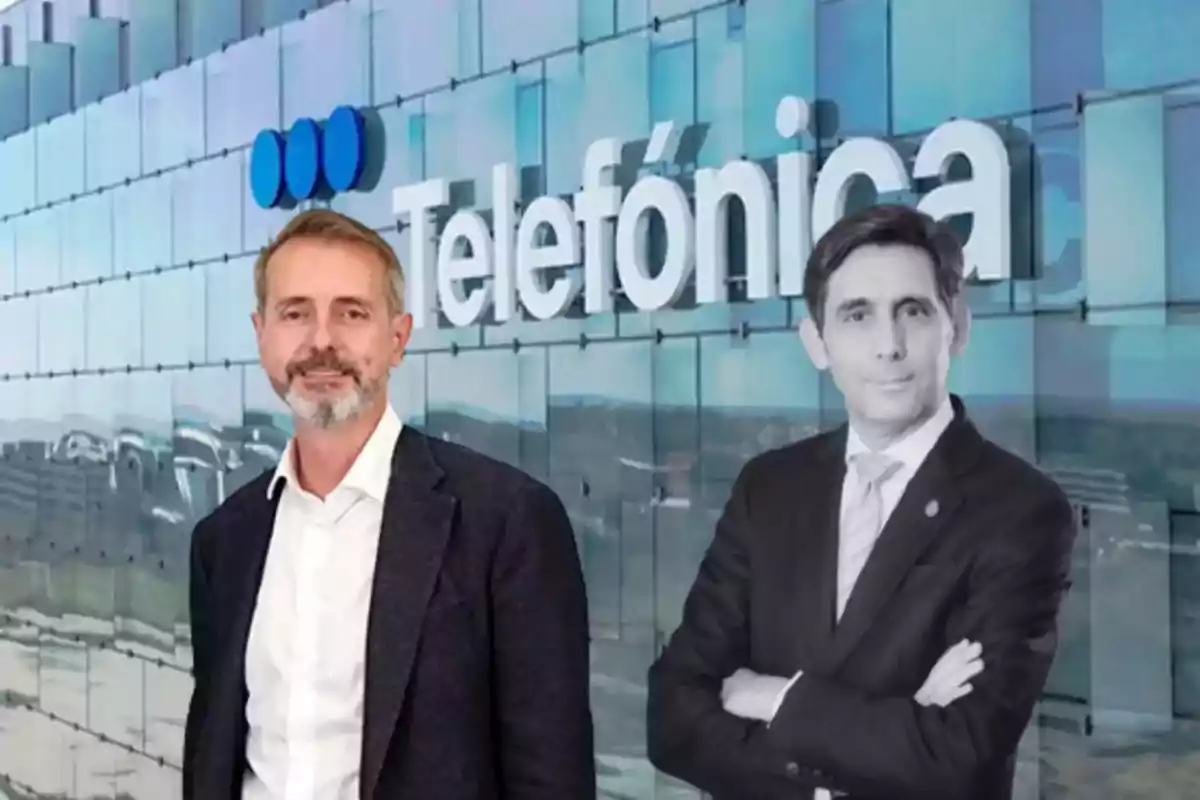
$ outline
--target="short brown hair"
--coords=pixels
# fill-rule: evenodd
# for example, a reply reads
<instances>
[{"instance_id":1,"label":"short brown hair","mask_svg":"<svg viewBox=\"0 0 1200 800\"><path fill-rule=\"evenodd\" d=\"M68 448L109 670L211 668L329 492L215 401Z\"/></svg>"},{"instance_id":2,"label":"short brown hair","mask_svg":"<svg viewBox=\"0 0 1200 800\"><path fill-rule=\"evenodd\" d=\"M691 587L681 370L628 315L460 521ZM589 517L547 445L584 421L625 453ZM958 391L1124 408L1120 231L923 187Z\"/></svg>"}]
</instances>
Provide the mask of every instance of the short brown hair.
<instances>
[{"instance_id":1,"label":"short brown hair","mask_svg":"<svg viewBox=\"0 0 1200 800\"><path fill-rule=\"evenodd\" d=\"M266 298L266 272L271 257L287 242L296 239L306 239L345 244L364 248L376 255L385 267L387 277L389 309L394 313L402 313L404 308L404 282L403 269L393 248L377 232L348 216L326 208L313 208L302 212L293 217L260 253L254 265L254 284L257 306L260 313L264 310Z\"/></svg>"},{"instance_id":2,"label":"short brown hair","mask_svg":"<svg viewBox=\"0 0 1200 800\"><path fill-rule=\"evenodd\" d=\"M831 276L856 249L868 245L903 245L925 252L931 261L935 285L940 299L949 311L964 286L964 255L962 246L948 222L935 220L929 215L912 207L900 204L879 204L870 206L842 217L817 242L808 260L803 283L804 298L810 315L819 330L822 326L827 288Z\"/></svg>"}]
</instances>

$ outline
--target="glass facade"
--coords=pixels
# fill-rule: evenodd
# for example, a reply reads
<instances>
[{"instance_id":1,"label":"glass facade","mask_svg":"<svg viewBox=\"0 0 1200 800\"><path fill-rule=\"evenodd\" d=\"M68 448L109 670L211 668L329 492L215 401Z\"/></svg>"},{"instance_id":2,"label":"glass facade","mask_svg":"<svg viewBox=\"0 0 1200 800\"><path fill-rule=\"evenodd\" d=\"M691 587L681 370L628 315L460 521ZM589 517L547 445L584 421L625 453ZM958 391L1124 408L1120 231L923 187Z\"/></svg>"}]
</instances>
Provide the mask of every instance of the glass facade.
<instances>
[{"instance_id":1,"label":"glass facade","mask_svg":"<svg viewBox=\"0 0 1200 800\"><path fill-rule=\"evenodd\" d=\"M493 163L516 164L523 198L578 191L585 148L601 136L645 141L659 120L690 126L680 172L788 149L775 130L776 101L789 93L814 102L815 130L802 146L822 157L847 136L881 136L902 150L950 118L986 119L1005 139L1012 165L1014 279L971 286L975 333L952 381L986 434L1055 475L1077 504L1080 536L1060 651L1046 694L1021 748L1018 798L1194 797L1200 776L1200 332L1200 157L1200 5L1191 0L418 0L63 0L25 1L0 15L0 442L0 798L177 798L183 721L190 685L185 562L192 525L236 488L276 462L288 434L288 418L258 368L251 326L253 255L292 212L259 208L249 196L249 146L258 132L347 105L373 109L384 160L377 187L326 201L384 232L405 255L409 236L392 215L391 188L435 176L454 180L456 204L490 197ZM601 792L608 798L693 798L696 793L654 772L644 757L645 669L672 629L737 470L753 454L840 422L840 397L807 363L794 330L802 304L791 298L690 307L643 313L620 301L611 313L421 330L391 384L406 421L519 465L554 486L572 514L588 583L594 644L594 699Z\"/></svg>"}]
</instances>

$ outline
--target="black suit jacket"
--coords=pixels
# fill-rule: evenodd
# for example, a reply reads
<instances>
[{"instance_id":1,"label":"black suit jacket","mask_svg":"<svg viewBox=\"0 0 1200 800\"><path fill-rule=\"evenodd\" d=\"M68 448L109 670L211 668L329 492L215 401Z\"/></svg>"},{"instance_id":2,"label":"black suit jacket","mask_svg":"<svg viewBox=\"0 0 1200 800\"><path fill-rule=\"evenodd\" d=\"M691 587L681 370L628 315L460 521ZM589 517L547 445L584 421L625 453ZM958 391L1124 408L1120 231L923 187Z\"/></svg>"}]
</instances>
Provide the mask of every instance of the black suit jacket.
<instances>
[{"instance_id":1,"label":"black suit jacket","mask_svg":"<svg viewBox=\"0 0 1200 800\"><path fill-rule=\"evenodd\" d=\"M584 584L570 521L553 491L516 469L452 443L430 439L407 425L398 440L384 510L369 615L365 668L364 738L361 761L362 800L555 800L596 797L589 691L589 634ZM190 594L195 686L187 717L183 769L184 797L190 800L236 800L246 770L245 657L247 640L277 506L266 497L270 471L241 489L194 529Z\"/></svg>"},{"instance_id":2,"label":"black suit jacket","mask_svg":"<svg viewBox=\"0 0 1200 800\"><path fill-rule=\"evenodd\" d=\"M1056 649L1058 610L1066 588L1075 528L1071 507L1062 491L1034 467L982 438L954 397L955 418L913 478L879 538L838 623L834 619L839 514L847 427L755 457L741 471L685 605L682 623L649 673L649 756L656 766L725 800L808 798L817 785L871 800L1009 800L1017 745L1041 692ZM720 694L723 679L742 666L767 675L788 676L804 670L769 726L724 712ZM945 708L920 706L912 699L944 650L965 637L982 643L983 673L972 681L974 691Z\"/></svg>"}]
</instances>

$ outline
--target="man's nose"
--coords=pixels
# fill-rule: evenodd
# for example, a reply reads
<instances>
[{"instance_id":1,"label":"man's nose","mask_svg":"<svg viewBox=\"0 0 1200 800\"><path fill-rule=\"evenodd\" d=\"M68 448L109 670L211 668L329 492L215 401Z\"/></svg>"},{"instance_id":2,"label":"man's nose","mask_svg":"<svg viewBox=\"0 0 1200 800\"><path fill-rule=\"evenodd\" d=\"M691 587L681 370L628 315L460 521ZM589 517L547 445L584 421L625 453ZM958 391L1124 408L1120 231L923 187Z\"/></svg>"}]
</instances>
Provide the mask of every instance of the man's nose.
<instances>
[{"instance_id":1,"label":"man's nose","mask_svg":"<svg viewBox=\"0 0 1200 800\"><path fill-rule=\"evenodd\" d=\"M309 342L311 347L317 350L324 350L332 346L334 340L331 329L330 320L326 317L319 317L315 319L310 331Z\"/></svg>"},{"instance_id":2,"label":"man's nose","mask_svg":"<svg viewBox=\"0 0 1200 800\"><path fill-rule=\"evenodd\" d=\"M902 360L906 354L905 332L903 326L895 320L884 320L877 325L876 340L877 358L882 360L897 361Z\"/></svg>"}]
</instances>

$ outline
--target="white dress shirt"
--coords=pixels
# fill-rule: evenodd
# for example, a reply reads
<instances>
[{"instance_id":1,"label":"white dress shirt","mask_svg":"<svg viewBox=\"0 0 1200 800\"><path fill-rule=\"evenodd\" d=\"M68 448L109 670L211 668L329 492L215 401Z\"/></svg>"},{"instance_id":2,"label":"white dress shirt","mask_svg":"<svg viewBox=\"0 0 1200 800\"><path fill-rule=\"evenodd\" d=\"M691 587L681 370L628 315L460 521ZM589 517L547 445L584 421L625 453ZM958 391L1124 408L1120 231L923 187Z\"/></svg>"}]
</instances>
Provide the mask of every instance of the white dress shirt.
<instances>
[{"instance_id":1,"label":"white dress shirt","mask_svg":"<svg viewBox=\"0 0 1200 800\"><path fill-rule=\"evenodd\" d=\"M876 539L899 502L908 485L954 417L953 407L948 396L932 417L906 437L883 450L882 454L898 462L900 466L879 488L882 511L879 528L874 535ZM839 532L839 540L836 614L839 621L875 542L849 541ZM844 478L839 520L845 520L851 500L860 494L857 471L849 467ZM845 457L848 464L855 455L870 450L851 424L847 438ZM803 674L798 671L780 693L775 704L775 713L781 707L788 691ZM818 789L814 800L828 800L832 796L826 789ZM854 552L859 554L857 558L847 557Z\"/></svg>"},{"instance_id":2,"label":"white dress shirt","mask_svg":"<svg viewBox=\"0 0 1200 800\"><path fill-rule=\"evenodd\" d=\"M403 424L389 407L344 479L324 500L301 489L294 473L294 441L289 443L268 488L268 498L282 489L247 646L245 675L249 698L246 706L248 771L243 784L242 800L358 800L362 735L367 621L384 501L391 472L392 454Z\"/></svg>"}]
</instances>

